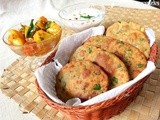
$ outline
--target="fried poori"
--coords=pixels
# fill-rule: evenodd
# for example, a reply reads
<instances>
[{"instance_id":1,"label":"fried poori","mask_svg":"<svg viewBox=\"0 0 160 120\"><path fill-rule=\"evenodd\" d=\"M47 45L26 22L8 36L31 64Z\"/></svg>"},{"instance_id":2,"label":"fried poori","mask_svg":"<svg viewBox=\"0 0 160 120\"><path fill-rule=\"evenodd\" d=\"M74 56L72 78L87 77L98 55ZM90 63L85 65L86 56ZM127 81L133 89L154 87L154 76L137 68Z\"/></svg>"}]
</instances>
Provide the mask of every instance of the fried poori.
<instances>
[{"instance_id":1,"label":"fried poori","mask_svg":"<svg viewBox=\"0 0 160 120\"><path fill-rule=\"evenodd\" d=\"M98 48L101 48L102 50L110 52L114 54L120 58L125 64L127 67L129 71L130 79L133 79L140 73L144 70L147 64L147 62L146 58L143 53L142 53L135 47L125 42L115 39L111 37L105 36L94 36L90 38L83 44L87 45L94 46Z\"/></svg>"},{"instance_id":2,"label":"fried poori","mask_svg":"<svg viewBox=\"0 0 160 120\"><path fill-rule=\"evenodd\" d=\"M102 68L107 74L111 83L110 88L113 88L121 85L129 81L129 76L128 71L124 63L115 55L106 51L101 50L100 48L96 48L95 46L82 45L75 51L70 60L79 60L83 61L84 60L88 60L93 62Z\"/></svg>"},{"instance_id":3,"label":"fried poori","mask_svg":"<svg viewBox=\"0 0 160 120\"><path fill-rule=\"evenodd\" d=\"M106 36L109 36L114 38L128 43L134 46L140 50L146 57L147 58L149 58L150 50L149 40L148 39L144 31L144 28L139 25L139 24L132 22L120 21L122 22L117 22L108 27L106 32Z\"/></svg>"},{"instance_id":4,"label":"fried poori","mask_svg":"<svg viewBox=\"0 0 160 120\"><path fill-rule=\"evenodd\" d=\"M61 100L65 102L69 99L77 97L84 101L91 98L108 90L109 82L108 76L105 73L100 67L89 61L71 61L63 67L62 68L58 74L57 76L55 89L56 88L57 95Z\"/></svg>"}]
</instances>

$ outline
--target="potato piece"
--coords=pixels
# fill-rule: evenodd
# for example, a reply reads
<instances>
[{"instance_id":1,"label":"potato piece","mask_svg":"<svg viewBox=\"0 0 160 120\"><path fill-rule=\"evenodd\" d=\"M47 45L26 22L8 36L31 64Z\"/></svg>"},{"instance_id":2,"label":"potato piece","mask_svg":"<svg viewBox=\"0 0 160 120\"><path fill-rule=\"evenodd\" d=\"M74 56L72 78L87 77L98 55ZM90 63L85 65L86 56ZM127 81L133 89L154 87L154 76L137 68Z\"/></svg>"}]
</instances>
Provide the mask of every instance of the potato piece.
<instances>
[{"instance_id":1,"label":"potato piece","mask_svg":"<svg viewBox=\"0 0 160 120\"><path fill-rule=\"evenodd\" d=\"M22 33L16 30L12 29L11 28L8 32L9 37L8 35L8 41L10 44L17 45L23 45L25 43L25 39Z\"/></svg>"},{"instance_id":2,"label":"potato piece","mask_svg":"<svg viewBox=\"0 0 160 120\"><path fill-rule=\"evenodd\" d=\"M25 38L27 35L27 33L29 29L29 26L26 26L25 24L24 28Z\"/></svg>"},{"instance_id":3,"label":"potato piece","mask_svg":"<svg viewBox=\"0 0 160 120\"><path fill-rule=\"evenodd\" d=\"M46 29L46 23L49 21L43 16L42 15L36 23L36 26L40 28L41 29Z\"/></svg>"},{"instance_id":4,"label":"potato piece","mask_svg":"<svg viewBox=\"0 0 160 120\"><path fill-rule=\"evenodd\" d=\"M47 32L54 35L58 33L62 33L60 32L62 31L60 26L56 23L52 21L52 22L49 23L49 27L47 28Z\"/></svg>"},{"instance_id":5,"label":"potato piece","mask_svg":"<svg viewBox=\"0 0 160 120\"><path fill-rule=\"evenodd\" d=\"M26 38L27 37L27 33L29 29L29 26L25 25L21 25L20 31L25 37Z\"/></svg>"},{"instance_id":6,"label":"potato piece","mask_svg":"<svg viewBox=\"0 0 160 120\"><path fill-rule=\"evenodd\" d=\"M44 40L49 38L53 35L42 30L38 30L34 35L33 38L35 42L39 43L43 40Z\"/></svg>"}]
</instances>

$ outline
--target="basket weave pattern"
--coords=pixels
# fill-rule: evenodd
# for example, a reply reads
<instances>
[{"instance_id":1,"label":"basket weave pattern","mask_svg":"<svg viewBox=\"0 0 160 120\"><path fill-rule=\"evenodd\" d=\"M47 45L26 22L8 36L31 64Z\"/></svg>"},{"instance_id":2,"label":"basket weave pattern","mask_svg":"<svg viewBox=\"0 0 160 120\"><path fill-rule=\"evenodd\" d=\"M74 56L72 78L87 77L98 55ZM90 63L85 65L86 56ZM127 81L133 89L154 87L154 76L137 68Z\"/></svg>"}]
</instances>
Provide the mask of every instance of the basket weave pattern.
<instances>
[{"instance_id":1,"label":"basket weave pattern","mask_svg":"<svg viewBox=\"0 0 160 120\"><path fill-rule=\"evenodd\" d=\"M104 101L93 105L85 106L80 106L76 107L70 106L66 106L60 105L56 103L49 99L46 95L40 88L37 83L39 93L49 105L54 108L57 109L65 114L69 119L74 120L95 120L103 120L108 119L113 116L118 114L124 110L137 96L141 90L143 86L143 84L147 79L149 76L149 75L147 76L135 84L119 95L109 100ZM158 48L156 44L154 44L151 49L150 57L149 60L156 62L158 54ZM106 26L110 24L111 22L111 24L116 21L118 20L116 19L108 20L107 19L105 20L110 22L105 22ZM52 55L47 58L47 62L51 60L54 56L54 53L52 57ZM132 13L134 13L137 11L133 11L129 17L128 19L129 21L132 17ZM123 20L125 18L121 17L123 18L118 18L119 20ZM111 11L109 7L108 11ZM112 14L113 11L109 13ZM135 19L134 22L137 22ZM144 26L146 27L145 24Z\"/></svg>"},{"instance_id":2,"label":"basket weave pattern","mask_svg":"<svg viewBox=\"0 0 160 120\"><path fill-rule=\"evenodd\" d=\"M62 112L71 120L103 120L108 119L113 116L118 114L124 110L137 96L141 90L144 82L146 81L149 76L149 75L147 76L135 84L119 95L111 99L98 103L93 105L83 106L66 106L58 104L49 99L47 96L38 85L37 83L36 83L38 87L38 91L40 95L50 106ZM151 49L150 57L149 60L155 62L156 62L158 54L158 48L157 44L154 44ZM55 52L53 52L47 59L44 63L45 64L52 60L55 54Z\"/></svg>"}]
</instances>

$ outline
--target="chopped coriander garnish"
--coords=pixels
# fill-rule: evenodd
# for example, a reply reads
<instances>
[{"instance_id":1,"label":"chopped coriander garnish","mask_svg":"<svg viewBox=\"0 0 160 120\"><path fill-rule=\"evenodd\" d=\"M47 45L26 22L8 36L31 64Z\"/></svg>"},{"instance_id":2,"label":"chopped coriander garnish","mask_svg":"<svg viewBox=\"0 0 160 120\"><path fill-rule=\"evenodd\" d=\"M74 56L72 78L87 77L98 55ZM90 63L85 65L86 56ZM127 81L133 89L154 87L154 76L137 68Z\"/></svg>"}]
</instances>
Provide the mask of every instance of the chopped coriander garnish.
<instances>
[{"instance_id":1,"label":"chopped coriander garnish","mask_svg":"<svg viewBox=\"0 0 160 120\"><path fill-rule=\"evenodd\" d=\"M94 90L100 90L101 89L101 85L99 84L95 84L93 87Z\"/></svg>"},{"instance_id":2,"label":"chopped coriander garnish","mask_svg":"<svg viewBox=\"0 0 160 120\"><path fill-rule=\"evenodd\" d=\"M140 41L144 41L144 38L139 38Z\"/></svg>"},{"instance_id":3,"label":"chopped coriander garnish","mask_svg":"<svg viewBox=\"0 0 160 120\"><path fill-rule=\"evenodd\" d=\"M119 44L123 45L125 43L122 41L117 41L117 44Z\"/></svg>"},{"instance_id":4,"label":"chopped coriander garnish","mask_svg":"<svg viewBox=\"0 0 160 120\"><path fill-rule=\"evenodd\" d=\"M131 66L132 64L130 60L125 57L124 60L127 65L127 66Z\"/></svg>"},{"instance_id":5,"label":"chopped coriander garnish","mask_svg":"<svg viewBox=\"0 0 160 120\"><path fill-rule=\"evenodd\" d=\"M46 30L47 29L50 27L51 23L51 21L48 21L45 26Z\"/></svg>"},{"instance_id":6,"label":"chopped coriander garnish","mask_svg":"<svg viewBox=\"0 0 160 120\"><path fill-rule=\"evenodd\" d=\"M101 39L97 39L94 41L98 42L102 42L103 40Z\"/></svg>"},{"instance_id":7,"label":"chopped coriander garnish","mask_svg":"<svg viewBox=\"0 0 160 120\"><path fill-rule=\"evenodd\" d=\"M121 30L119 30L115 33L118 34L124 32Z\"/></svg>"},{"instance_id":8,"label":"chopped coriander garnish","mask_svg":"<svg viewBox=\"0 0 160 120\"><path fill-rule=\"evenodd\" d=\"M92 52L92 48L87 49L89 50L89 54L90 53Z\"/></svg>"},{"instance_id":9,"label":"chopped coriander garnish","mask_svg":"<svg viewBox=\"0 0 160 120\"><path fill-rule=\"evenodd\" d=\"M149 50L147 49L147 48L143 50L145 51Z\"/></svg>"},{"instance_id":10,"label":"chopped coriander garnish","mask_svg":"<svg viewBox=\"0 0 160 120\"><path fill-rule=\"evenodd\" d=\"M117 83L118 83L118 79L116 77L112 77L111 80L112 82Z\"/></svg>"},{"instance_id":11,"label":"chopped coriander garnish","mask_svg":"<svg viewBox=\"0 0 160 120\"><path fill-rule=\"evenodd\" d=\"M100 73L101 72L97 71L92 72L96 75L100 75Z\"/></svg>"},{"instance_id":12,"label":"chopped coriander garnish","mask_svg":"<svg viewBox=\"0 0 160 120\"><path fill-rule=\"evenodd\" d=\"M131 49L127 49L129 50L126 50L126 55L131 55L133 53Z\"/></svg>"},{"instance_id":13,"label":"chopped coriander garnish","mask_svg":"<svg viewBox=\"0 0 160 120\"><path fill-rule=\"evenodd\" d=\"M144 65L142 64L138 64L137 67L140 68L144 67Z\"/></svg>"},{"instance_id":14,"label":"chopped coriander garnish","mask_svg":"<svg viewBox=\"0 0 160 120\"><path fill-rule=\"evenodd\" d=\"M80 15L81 18L90 19L94 17L95 16L85 15Z\"/></svg>"}]
</instances>

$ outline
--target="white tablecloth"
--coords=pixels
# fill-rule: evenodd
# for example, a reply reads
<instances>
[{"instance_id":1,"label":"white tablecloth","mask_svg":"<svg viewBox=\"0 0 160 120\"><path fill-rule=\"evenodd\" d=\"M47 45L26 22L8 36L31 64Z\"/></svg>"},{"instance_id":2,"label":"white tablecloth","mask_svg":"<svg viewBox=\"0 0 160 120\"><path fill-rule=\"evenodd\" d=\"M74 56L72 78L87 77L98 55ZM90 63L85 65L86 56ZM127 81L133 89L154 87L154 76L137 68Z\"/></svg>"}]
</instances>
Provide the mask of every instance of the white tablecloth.
<instances>
[{"instance_id":1,"label":"white tablecloth","mask_svg":"<svg viewBox=\"0 0 160 120\"><path fill-rule=\"evenodd\" d=\"M32 18L37 18L43 15L47 17L48 18L59 19L58 14L59 9L60 9L67 5L76 3L80 2L84 2L87 0L0 0L0 49L0 76L2 75L4 68L5 68L18 58L19 56L15 54L8 48L4 44L2 41L2 37L4 33L8 28L17 23L24 21L29 20ZM30 113L31 114L22 114L17 104L12 100L3 95L1 91L0 92L0 120L36 120L36 116ZM88 0L87 2L91 1L94 2L101 3L105 5L128 7L137 8L149 9L153 9L153 8L147 5L131 0Z\"/></svg>"}]
</instances>

